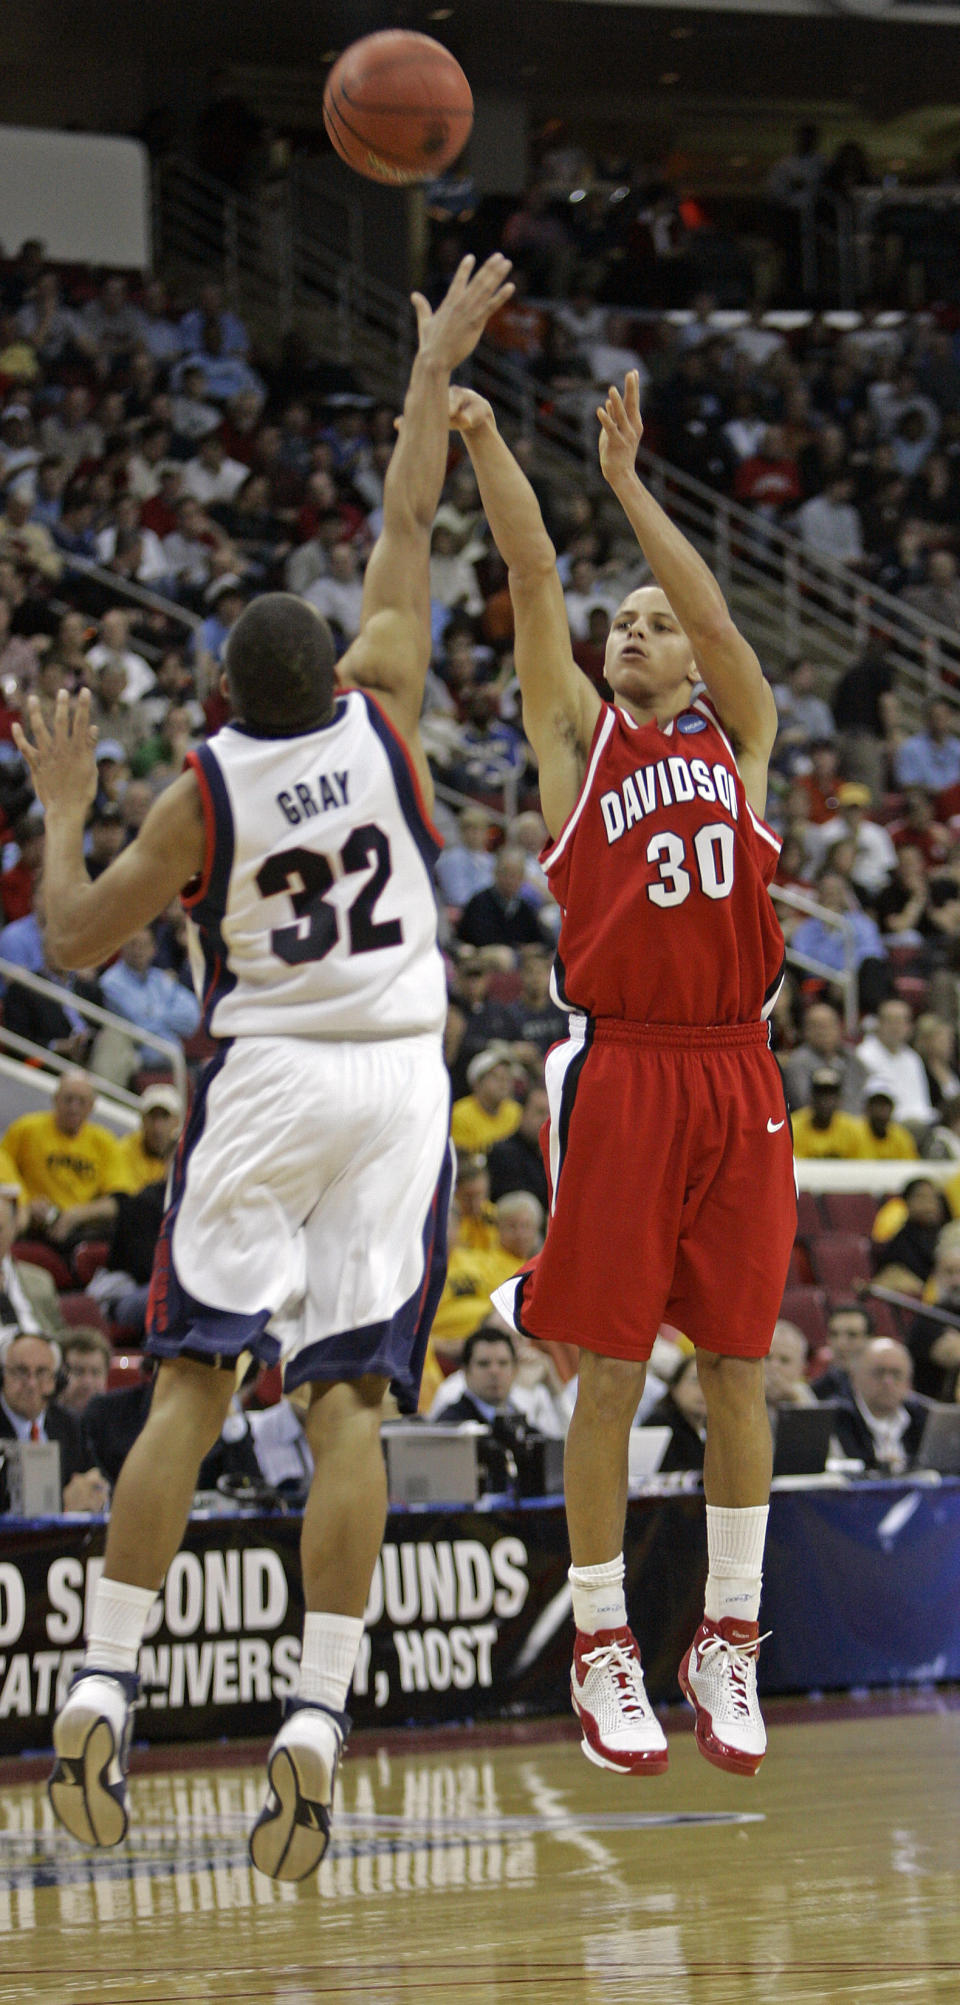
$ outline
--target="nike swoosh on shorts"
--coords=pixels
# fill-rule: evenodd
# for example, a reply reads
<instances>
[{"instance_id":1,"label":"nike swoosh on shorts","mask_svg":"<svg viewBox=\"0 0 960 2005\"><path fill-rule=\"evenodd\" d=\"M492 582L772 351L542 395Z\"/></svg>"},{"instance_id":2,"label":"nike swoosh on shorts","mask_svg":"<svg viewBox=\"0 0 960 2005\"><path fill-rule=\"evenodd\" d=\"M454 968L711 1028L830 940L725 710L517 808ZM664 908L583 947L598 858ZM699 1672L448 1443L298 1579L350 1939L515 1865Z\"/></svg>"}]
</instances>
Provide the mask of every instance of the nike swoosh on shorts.
<instances>
[{"instance_id":1,"label":"nike swoosh on shorts","mask_svg":"<svg viewBox=\"0 0 960 2005\"><path fill-rule=\"evenodd\" d=\"M780 1130L785 1124L784 1119L774 1123L769 1117L767 1123L767 1131L772 1134Z\"/></svg>"}]
</instances>

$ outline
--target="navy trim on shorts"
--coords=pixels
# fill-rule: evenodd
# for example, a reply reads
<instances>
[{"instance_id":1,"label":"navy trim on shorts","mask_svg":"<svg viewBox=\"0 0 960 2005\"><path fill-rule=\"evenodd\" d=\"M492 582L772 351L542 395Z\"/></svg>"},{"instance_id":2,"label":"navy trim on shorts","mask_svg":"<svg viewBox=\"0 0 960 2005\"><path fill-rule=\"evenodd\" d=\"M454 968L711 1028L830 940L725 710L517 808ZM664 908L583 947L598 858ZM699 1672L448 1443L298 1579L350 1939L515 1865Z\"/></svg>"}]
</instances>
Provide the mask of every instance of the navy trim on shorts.
<instances>
[{"instance_id":1,"label":"navy trim on shorts","mask_svg":"<svg viewBox=\"0 0 960 2005\"><path fill-rule=\"evenodd\" d=\"M389 761L400 808L433 885L433 872L442 848L429 829L417 797L406 750L394 729L377 704L362 688L359 693L364 702L368 720L380 741Z\"/></svg>"},{"instance_id":2,"label":"navy trim on shorts","mask_svg":"<svg viewBox=\"0 0 960 2005\"><path fill-rule=\"evenodd\" d=\"M303 1383L351 1381L369 1374L387 1377L401 1413L416 1412L428 1339L445 1282L447 1261L447 1232L454 1173L453 1149L448 1143L433 1198L423 1227L423 1271L416 1290L390 1319L351 1330L336 1333L302 1349L285 1368L284 1393Z\"/></svg>"},{"instance_id":3,"label":"navy trim on shorts","mask_svg":"<svg viewBox=\"0 0 960 2005\"><path fill-rule=\"evenodd\" d=\"M234 1040L225 1040L203 1072L177 1151L172 1175L170 1199L162 1222L155 1255L147 1308L145 1350L151 1355L166 1359L184 1355L216 1361L238 1357L241 1351L249 1348L260 1362L269 1365L276 1362L280 1351L279 1339L265 1331L272 1310L268 1308L248 1313L235 1312L203 1303L184 1289L177 1276L172 1255L172 1237L183 1199L188 1163L205 1129L210 1087L225 1063Z\"/></svg>"}]
</instances>

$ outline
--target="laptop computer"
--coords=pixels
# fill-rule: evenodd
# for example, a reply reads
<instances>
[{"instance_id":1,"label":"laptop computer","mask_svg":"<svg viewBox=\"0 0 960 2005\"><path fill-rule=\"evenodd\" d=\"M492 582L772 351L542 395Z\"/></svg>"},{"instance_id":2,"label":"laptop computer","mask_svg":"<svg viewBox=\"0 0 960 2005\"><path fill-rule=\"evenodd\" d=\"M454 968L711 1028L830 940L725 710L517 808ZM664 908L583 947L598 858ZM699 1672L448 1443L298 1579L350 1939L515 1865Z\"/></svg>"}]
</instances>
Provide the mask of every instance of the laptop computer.
<instances>
[{"instance_id":1,"label":"laptop computer","mask_svg":"<svg viewBox=\"0 0 960 2005\"><path fill-rule=\"evenodd\" d=\"M659 1469L671 1438L671 1428L667 1425L652 1425L631 1428L628 1440L628 1486L632 1488L652 1478Z\"/></svg>"},{"instance_id":2,"label":"laptop computer","mask_svg":"<svg viewBox=\"0 0 960 2005\"><path fill-rule=\"evenodd\" d=\"M830 1444L834 1429L835 1403L823 1402L811 1407L782 1407L777 1410L773 1466L773 1477L819 1475L824 1473Z\"/></svg>"},{"instance_id":3,"label":"laptop computer","mask_svg":"<svg viewBox=\"0 0 960 2005\"><path fill-rule=\"evenodd\" d=\"M917 1469L927 1469L943 1475L960 1475L960 1405L934 1405L927 1416L914 1465Z\"/></svg>"}]
</instances>

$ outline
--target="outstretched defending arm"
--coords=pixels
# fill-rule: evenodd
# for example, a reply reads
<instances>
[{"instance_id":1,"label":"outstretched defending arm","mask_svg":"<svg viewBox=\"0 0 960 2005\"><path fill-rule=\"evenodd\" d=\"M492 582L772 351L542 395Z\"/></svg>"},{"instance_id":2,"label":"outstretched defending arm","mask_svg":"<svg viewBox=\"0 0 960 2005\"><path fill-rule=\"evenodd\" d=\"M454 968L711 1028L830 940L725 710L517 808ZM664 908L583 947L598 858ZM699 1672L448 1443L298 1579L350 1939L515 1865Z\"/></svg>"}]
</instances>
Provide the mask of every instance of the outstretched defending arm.
<instances>
[{"instance_id":1,"label":"outstretched defending arm","mask_svg":"<svg viewBox=\"0 0 960 2005\"><path fill-rule=\"evenodd\" d=\"M418 723L431 648L429 578L430 535L445 476L448 450L448 396L451 371L472 352L490 316L512 295L509 260L496 253L475 272L473 256L464 257L442 303L434 312L421 294L412 295L418 328L418 343L395 447L384 483L383 528L366 567L360 633L340 663L340 677L376 694L416 756L419 748Z\"/></svg>"},{"instance_id":2,"label":"outstretched defending arm","mask_svg":"<svg viewBox=\"0 0 960 2005\"><path fill-rule=\"evenodd\" d=\"M29 765L32 780L46 813L44 896L49 955L68 969L96 965L113 955L132 933L156 918L201 868L204 854L204 827L199 788L192 770L182 773L153 804L137 836L94 882L89 879L83 852L84 827L96 792L95 731L90 724L90 692L82 689L72 709L65 691L57 696L52 729L47 728L36 696L27 698L32 742L18 723L13 726L17 746Z\"/></svg>"},{"instance_id":3,"label":"outstretched defending arm","mask_svg":"<svg viewBox=\"0 0 960 2005\"><path fill-rule=\"evenodd\" d=\"M777 727L776 704L755 652L736 627L716 579L694 548L638 477L635 457L643 433L637 372L629 372L623 396L614 387L599 410L601 470L628 519L654 575L693 648L698 669L735 748L747 796L756 811L762 814L766 798L767 766Z\"/></svg>"},{"instance_id":4,"label":"outstretched defending arm","mask_svg":"<svg viewBox=\"0 0 960 2005\"><path fill-rule=\"evenodd\" d=\"M535 493L499 432L491 405L474 392L455 386L450 393L450 424L461 433L473 465L487 522L507 569L515 623L515 664L522 697L524 726L538 760L542 810L550 832L556 837L575 803L585 772L591 739L601 707L599 696L573 660L563 592L556 568L556 553L545 527Z\"/></svg>"}]
</instances>

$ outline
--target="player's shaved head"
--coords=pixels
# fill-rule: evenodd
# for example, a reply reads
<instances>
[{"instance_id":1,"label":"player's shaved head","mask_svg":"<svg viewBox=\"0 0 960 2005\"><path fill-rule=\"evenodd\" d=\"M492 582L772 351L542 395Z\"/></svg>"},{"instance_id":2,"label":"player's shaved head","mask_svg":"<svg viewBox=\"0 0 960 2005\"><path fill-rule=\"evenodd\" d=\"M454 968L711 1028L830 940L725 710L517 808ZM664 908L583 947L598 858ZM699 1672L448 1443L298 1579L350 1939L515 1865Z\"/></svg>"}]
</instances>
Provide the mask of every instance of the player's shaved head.
<instances>
[{"instance_id":1,"label":"player's shaved head","mask_svg":"<svg viewBox=\"0 0 960 2005\"><path fill-rule=\"evenodd\" d=\"M274 736L291 735L325 722L331 714L334 688L335 647L329 625L307 602L290 593L276 592L257 597L243 612L232 629L225 649L224 664L231 700L240 720L255 729Z\"/></svg>"}]
</instances>

